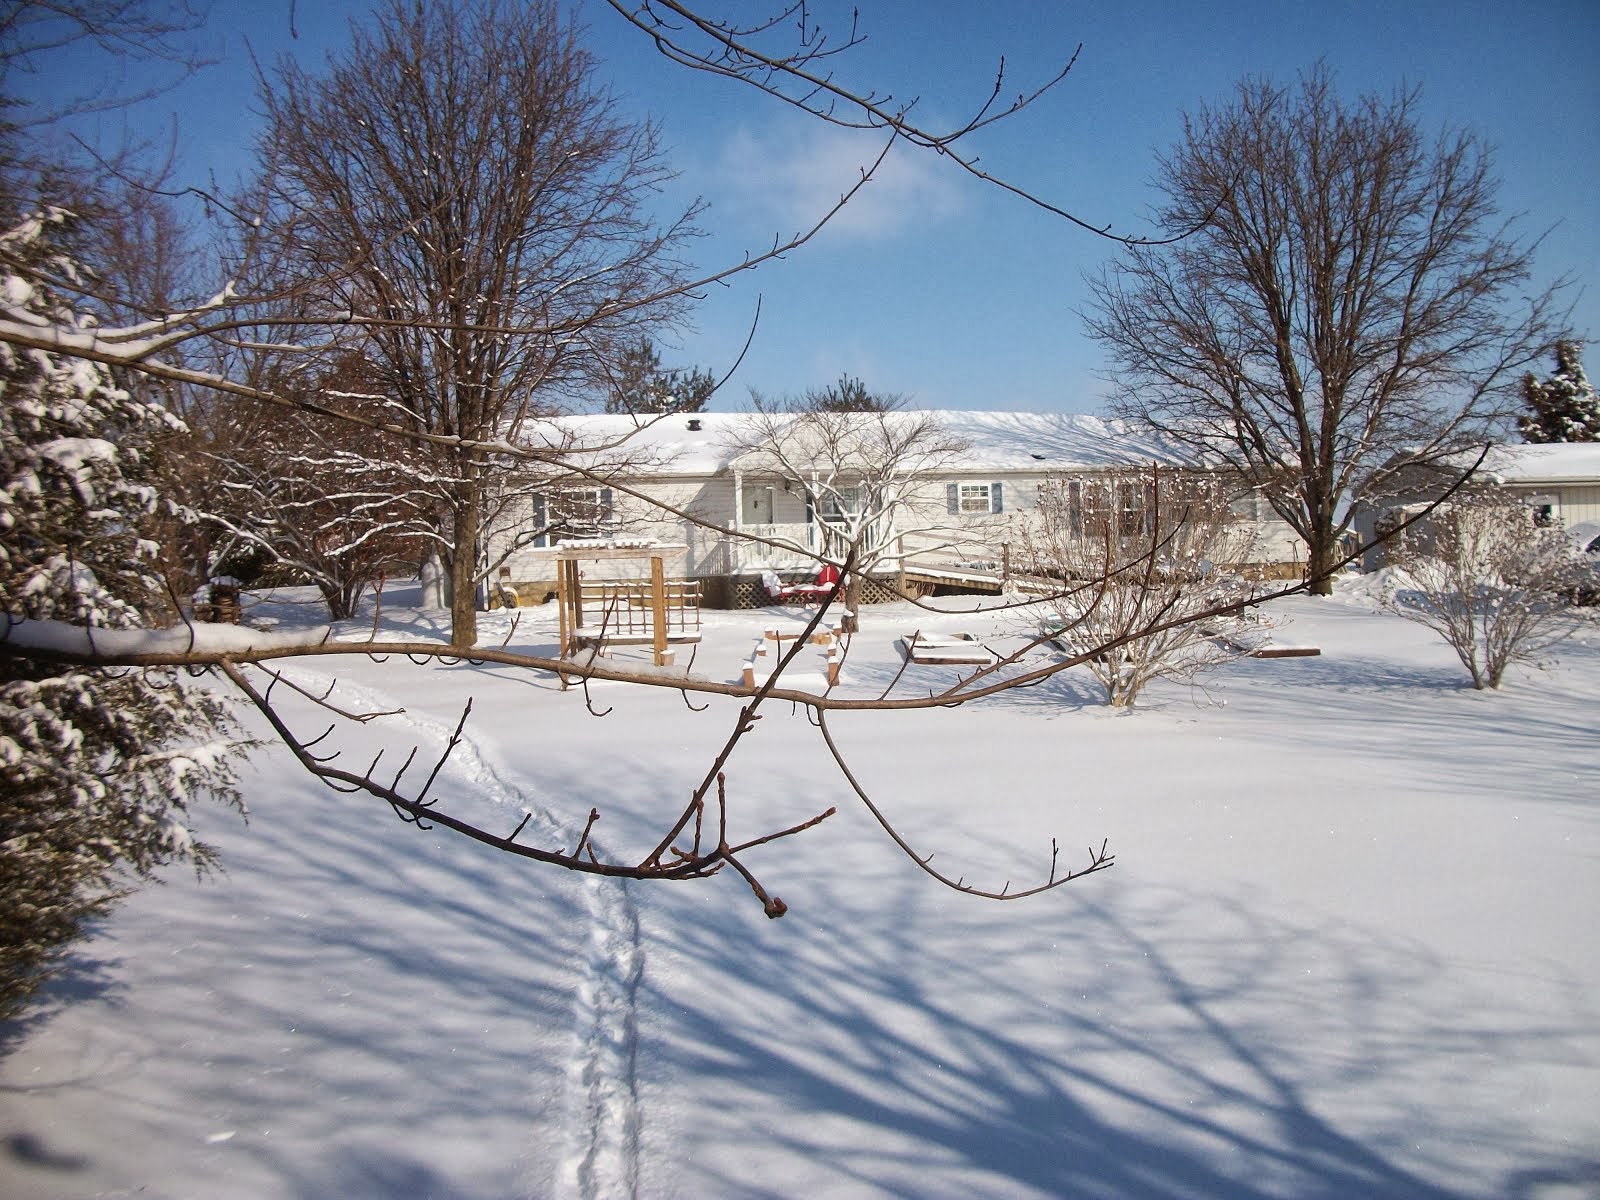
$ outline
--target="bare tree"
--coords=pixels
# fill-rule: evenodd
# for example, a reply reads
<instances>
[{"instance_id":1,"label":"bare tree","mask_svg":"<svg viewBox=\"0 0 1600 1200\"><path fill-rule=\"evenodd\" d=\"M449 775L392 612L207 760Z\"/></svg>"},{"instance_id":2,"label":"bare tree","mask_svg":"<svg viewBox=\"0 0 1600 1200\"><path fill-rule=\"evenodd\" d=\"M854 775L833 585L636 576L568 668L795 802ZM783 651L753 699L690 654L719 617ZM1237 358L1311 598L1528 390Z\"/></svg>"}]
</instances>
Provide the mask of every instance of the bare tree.
<instances>
[{"instance_id":1,"label":"bare tree","mask_svg":"<svg viewBox=\"0 0 1600 1200\"><path fill-rule=\"evenodd\" d=\"M1087 328L1112 354L1118 371L1116 409L1226 464L1261 492L1307 544L1313 592L1331 592L1330 569L1359 509L1409 463L1433 459L1495 414L1503 390L1552 337L1553 291L1523 303L1518 294L1530 276L1532 251L1496 224L1495 186L1486 149L1468 133L1448 133L1431 142L1418 126L1415 90L1342 102L1329 69L1319 64L1293 89L1257 79L1241 83L1232 104L1187 117L1183 139L1160 166L1161 225L1172 232L1200 226L1189 238L1168 247L1133 246L1095 281Z\"/></svg>"},{"instance_id":2,"label":"bare tree","mask_svg":"<svg viewBox=\"0 0 1600 1200\"><path fill-rule=\"evenodd\" d=\"M1567 540L1559 529L1538 527L1528 506L1499 488L1487 487L1465 492L1430 515L1392 555L1399 570L1385 596L1390 609L1441 634L1469 672L1475 689L1499 689L1506 669L1514 663L1537 663L1576 628L1566 597L1574 580L1574 566Z\"/></svg>"},{"instance_id":3,"label":"bare tree","mask_svg":"<svg viewBox=\"0 0 1600 1200\"><path fill-rule=\"evenodd\" d=\"M950 536L942 494L934 504L922 493L933 475L953 463L966 444L946 430L936 413L897 411L887 407L859 410L817 404L811 395L794 400L771 401L753 392L755 407L740 447L747 470L778 477L806 497L810 522L821 534L820 546L798 547L843 571L844 607L853 619L861 604L862 580L886 560L899 556L904 538L917 535Z\"/></svg>"},{"instance_id":4,"label":"bare tree","mask_svg":"<svg viewBox=\"0 0 1600 1200\"><path fill-rule=\"evenodd\" d=\"M192 37L204 21L205 8L187 0L30 0L5 0L0 5L0 94L8 99L0 113L0 130L37 130L60 123L63 118L118 108L162 92L204 64ZM106 71L77 71L72 86L58 90L51 101L38 100L38 89L23 89L20 78L55 72L55 54L64 47L89 42L105 54ZM165 77L131 91L121 86L123 68L131 62L166 65ZM0 162L11 166L9 153Z\"/></svg>"},{"instance_id":5,"label":"bare tree","mask_svg":"<svg viewBox=\"0 0 1600 1200\"><path fill-rule=\"evenodd\" d=\"M436 541L435 515L449 482L431 477L431 458L403 439L367 434L341 417L301 412L283 413L251 401L239 401L212 415L225 421L200 427L202 438L190 443L205 461L217 495L207 504L189 511L220 534L211 565L225 574L238 575L232 562L243 557L273 570L276 578L308 582L318 588L334 621L352 617L363 594L387 574L412 569ZM299 383L286 381L281 391L311 390L339 414L380 408L384 399L369 392L363 362L347 358Z\"/></svg>"},{"instance_id":6,"label":"bare tree","mask_svg":"<svg viewBox=\"0 0 1600 1200\"><path fill-rule=\"evenodd\" d=\"M1251 526L1232 515L1225 490L1216 476L1162 471L1153 465L1054 479L1041 486L1037 521L1023 529L1021 554L1024 571L1058 583L1061 590L1041 605L1050 614L1045 631L1070 654L1087 654L1086 663L1113 707L1131 707L1147 684L1160 677L1189 679L1204 669L1239 657L1248 651L1240 636L1243 611L1257 591L1235 569L1251 559Z\"/></svg>"},{"instance_id":7,"label":"bare tree","mask_svg":"<svg viewBox=\"0 0 1600 1200\"><path fill-rule=\"evenodd\" d=\"M692 210L660 229L651 223L646 204L668 177L652 126L628 123L594 80L594 60L552 0L521 4L450 2L422 6L391 0L325 76L315 77L286 61L262 94L269 126L262 142L274 217L291 252L305 265L305 293L325 318L350 310L368 314L363 347L398 425L456 440L436 444L439 476L456 480L439 519L451 584L452 641L463 648L475 642L478 552L490 487L484 440L515 440L522 422L597 384L609 349L650 323L672 319L685 303L675 251L689 232Z\"/></svg>"}]
</instances>

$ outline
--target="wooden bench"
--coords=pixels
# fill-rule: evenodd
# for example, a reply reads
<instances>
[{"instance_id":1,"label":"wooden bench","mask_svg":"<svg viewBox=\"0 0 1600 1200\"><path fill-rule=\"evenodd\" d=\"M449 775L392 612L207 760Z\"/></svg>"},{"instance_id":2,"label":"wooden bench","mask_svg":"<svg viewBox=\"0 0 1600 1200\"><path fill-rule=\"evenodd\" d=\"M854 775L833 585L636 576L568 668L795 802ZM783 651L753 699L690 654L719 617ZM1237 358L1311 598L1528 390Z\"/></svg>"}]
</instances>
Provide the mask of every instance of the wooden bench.
<instances>
[{"instance_id":1,"label":"wooden bench","mask_svg":"<svg viewBox=\"0 0 1600 1200\"><path fill-rule=\"evenodd\" d=\"M904 656L911 662L920 665L991 665L997 661L995 654L982 645L973 635L964 633L928 634L916 631L901 638L900 642Z\"/></svg>"}]
</instances>

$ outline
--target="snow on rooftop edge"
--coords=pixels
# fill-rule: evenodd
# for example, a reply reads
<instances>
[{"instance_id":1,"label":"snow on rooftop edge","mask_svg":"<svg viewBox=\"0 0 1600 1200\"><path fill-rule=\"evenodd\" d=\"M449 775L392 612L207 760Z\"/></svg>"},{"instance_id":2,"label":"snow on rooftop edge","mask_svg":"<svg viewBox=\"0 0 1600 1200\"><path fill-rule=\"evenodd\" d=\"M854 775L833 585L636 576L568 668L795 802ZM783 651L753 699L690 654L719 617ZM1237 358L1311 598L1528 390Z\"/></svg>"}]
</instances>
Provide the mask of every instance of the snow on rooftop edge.
<instances>
[{"instance_id":1,"label":"snow on rooftop edge","mask_svg":"<svg viewBox=\"0 0 1600 1200\"><path fill-rule=\"evenodd\" d=\"M1191 453L1153 433L1138 430L1124 422L1085 414L1012 412L978 410L930 410L949 434L967 443L959 471L1038 471L1117 466L1155 462L1172 465L1194 460ZM752 446L754 414L709 412L648 417L613 414L583 414L553 418L527 426L522 440L544 448L572 447L581 454L591 447L621 442L615 449L587 452L594 460L640 458L640 474L711 475L730 469L733 460Z\"/></svg>"},{"instance_id":2,"label":"snow on rooftop edge","mask_svg":"<svg viewBox=\"0 0 1600 1200\"><path fill-rule=\"evenodd\" d=\"M1504 482L1549 483L1561 481L1583 481L1600 486L1600 443L1553 443L1549 444L1505 444L1492 447L1481 468ZM1475 460L1476 453L1460 456L1466 463Z\"/></svg>"}]
</instances>

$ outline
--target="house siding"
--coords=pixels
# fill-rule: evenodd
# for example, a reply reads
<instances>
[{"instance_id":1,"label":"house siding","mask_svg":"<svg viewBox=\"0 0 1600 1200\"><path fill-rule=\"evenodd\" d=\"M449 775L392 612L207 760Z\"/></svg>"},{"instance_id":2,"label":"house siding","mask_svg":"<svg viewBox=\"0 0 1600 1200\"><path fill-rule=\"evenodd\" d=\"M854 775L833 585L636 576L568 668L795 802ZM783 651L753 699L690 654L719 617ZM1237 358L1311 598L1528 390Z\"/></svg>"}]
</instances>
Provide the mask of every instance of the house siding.
<instances>
[{"instance_id":1,"label":"house siding","mask_svg":"<svg viewBox=\"0 0 1600 1200\"><path fill-rule=\"evenodd\" d=\"M668 575L717 583L706 588L707 597L730 596L769 569L791 577L816 569L808 548L820 545L820 531L804 488L753 465L706 455L703 441L699 457L687 459L679 472L654 470L618 475L628 486L686 514L676 516L614 488L608 531L618 538L649 539L686 547L669 556ZM1033 441L1053 456L1032 470L1015 459L1041 458L1029 444L1021 454L1014 443L1002 443L998 457L975 452L954 468L932 474L912 487L887 534L890 544L875 571L891 578L906 560L928 565L983 564L998 566L1010 549L1018 549L1037 516L1044 481L1068 475L1089 477L1101 470L1140 465L1140 449L1108 442L1102 451L1083 451L1082 438L1098 439L1106 426L1094 419L1061 417L1051 427L1074 431L1079 443ZM520 545L506 560L500 577L517 585L524 599L542 599L544 590L553 591L556 574L552 549ZM1257 524L1256 561L1295 565L1305 562L1301 540L1275 515L1256 504L1247 516ZM491 544L531 533L535 517L534 503L525 498L490 533ZM638 562L587 562L582 570L593 579L637 576ZM961 485L983 485L989 512L960 512ZM702 527L695 519L730 529L745 529L769 539L767 545ZM717 419L736 420L738 413L707 416L703 439L725 438ZM1087 458L1087 465L1076 465L1062 455ZM1026 436L1036 440L1037 430L1024 424ZM665 425L655 432L683 433Z\"/></svg>"},{"instance_id":2,"label":"house siding","mask_svg":"<svg viewBox=\"0 0 1600 1200\"><path fill-rule=\"evenodd\" d=\"M1525 496L1552 496L1556 498L1559 508L1558 514L1563 524L1568 527L1585 522L1600 521L1600 484L1590 485L1580 485L1560 483L1541 484L1520 482L1512 486L1519 493Z\"/></svg>"}]
</instances>

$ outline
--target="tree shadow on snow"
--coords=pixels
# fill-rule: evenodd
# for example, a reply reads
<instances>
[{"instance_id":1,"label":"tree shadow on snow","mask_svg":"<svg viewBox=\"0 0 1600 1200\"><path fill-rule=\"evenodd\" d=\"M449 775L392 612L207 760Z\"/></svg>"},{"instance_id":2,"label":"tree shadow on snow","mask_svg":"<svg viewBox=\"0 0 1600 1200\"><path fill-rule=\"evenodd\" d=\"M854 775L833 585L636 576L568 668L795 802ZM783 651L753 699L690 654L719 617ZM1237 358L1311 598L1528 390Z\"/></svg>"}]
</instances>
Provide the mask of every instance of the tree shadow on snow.
<instances>
[{"instance_id":1,"label":"tree shadow on snow","mask_svg":"<svg viewBox=\"0 0 1600 1200\"><path fill-rule=\"evenodd\" d=\"M44 1172L72 1172L96 1194L175 1179L208 1194L332 1196L377 1200L403 1196L499 1198L524 1186L529 1144L536 1119L559 1125L560 1080L575 1027L574 984L590 926L580 879L401 822L382 804L323 791L308 807L268 784L253 790L250 827L217 836L228 872L197 886L187 878L136 895L92 951L104 964L104 985L39 1018L68 1023L52 1044L79 1042L70 1062L49 1058L35 1075L19 1065L0 1107L9 1124L0 1189L45 1187ZM317 794L310 782L291 776L290 788Z\"/></svg>"},{"instance_id":2,"label":"tree shadow on snow","mask_svg":"<svg viewBox=\"0 0 1600 1200\"><path fill-rule=\"evenodd\" d=\"M1461 1150L1529 1164L1509 1185L1529 1195L1538 1179L1587 1179L1595 1164L1564 1161L1538 1143L1536 1127L1473 1104L1494 1099L1479 1076L1491 1064L1566 1062L1593 1028L1527 1027L1519 1015L1484 1010L1440 982L1440 967L1415 947L1366 931L1298 927L1220 899L1178 894L1045 899L1026 916L928 898L931 884L915 876L881 904L863 908L856 885L830 895L808 882L807 913L776 934L737 939L686 918L662 932L695 980L692 990L654 996L662 1076L698 1078L696 1094L717 1099L694 1114L694 1170L714 1172L710 1190L720 1196L782 1196L803 1185L817 1194L1264 1198L1271 1197L1430 1200L1510 1193L1490 1179L1481 1192L1458 1190Z\"/></svg>"}]
</instances>

